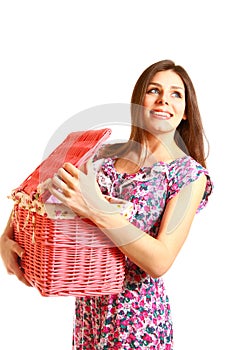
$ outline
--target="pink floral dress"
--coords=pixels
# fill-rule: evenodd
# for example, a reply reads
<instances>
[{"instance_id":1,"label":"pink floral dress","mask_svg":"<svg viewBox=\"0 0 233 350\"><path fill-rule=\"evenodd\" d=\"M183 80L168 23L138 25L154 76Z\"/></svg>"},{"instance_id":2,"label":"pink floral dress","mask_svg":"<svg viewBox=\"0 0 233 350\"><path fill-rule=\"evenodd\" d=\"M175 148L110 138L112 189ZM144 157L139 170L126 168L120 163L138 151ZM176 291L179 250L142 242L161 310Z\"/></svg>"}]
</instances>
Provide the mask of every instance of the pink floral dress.
<instances>
[{"instance_id":1,"label":"pink floral dress","mask_svg":"<svg viewBox=\"0 0 233 350\"><path fill-rule=\"evenodd\" d=\"M173 334L169 300L164 285L163 278L153 278L128 259L126 257L126 275L122 292L116 295L96 297L82 297L76 299L76 307L73 336L73 350L83 349L96 350L119 350L138 349L173 350ZM207 170L189 156L185 156L169 163L157 162L151 167L142 167L136 174L118 173L114 166L115 159L106 158L97 173L97 180L103 194L123 199L133 203L134 209L129 221L142 230L155 237L158 232L161 220L166 203L180 191L185 186L198 179L203 172L207 177L206 189L202 200L197 211L198 212L205 206L212 189L212 184Z\"/></svg>"}]
</instances>

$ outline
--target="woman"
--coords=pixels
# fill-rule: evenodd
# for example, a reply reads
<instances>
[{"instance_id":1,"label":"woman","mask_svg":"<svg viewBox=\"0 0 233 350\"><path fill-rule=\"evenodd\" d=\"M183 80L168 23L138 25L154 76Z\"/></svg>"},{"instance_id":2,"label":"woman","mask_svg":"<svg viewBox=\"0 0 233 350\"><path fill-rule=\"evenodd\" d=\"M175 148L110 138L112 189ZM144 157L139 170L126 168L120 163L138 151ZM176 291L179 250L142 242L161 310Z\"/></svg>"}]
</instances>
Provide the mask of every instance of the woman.
<instances>
[{"instance_id":1,"label":"woman","mask_svg":"<svg viewBox=\"0 0 233 350\"><path fill-rule=\"evenodd\" d=\"M194 87L186 71L169 60L165 60L156 63L147 68L138 79L132 95L131 105L132 125L129 141L124 144L104 145L96 156L93 165L96 170L96 179L99 187L95 193L87 181L93 181L68 162L59 170L50 183L49 191L78 214L91 220L113 241L126 256L126 276L122 292L116 295L97 297L84 297L76 299L76 307L73 342L73 349L146 349L171 350L173 345L173 335L169 301L167 296L162 277L171 266L186 239L195 214L206 205L212 186L205 162L204 149L204 134ZM19 279L26 283L16 258L22 254L21 248L12 240L13 233L9 223L1 239L1 254L8 271L17 275ZM133 203L133 210L128 220L121 214L111 212L111 204L106 201L106 196L121 198ZM98 159L102 159L101 165L97 167Z\"/></svg>"}]
</instances>

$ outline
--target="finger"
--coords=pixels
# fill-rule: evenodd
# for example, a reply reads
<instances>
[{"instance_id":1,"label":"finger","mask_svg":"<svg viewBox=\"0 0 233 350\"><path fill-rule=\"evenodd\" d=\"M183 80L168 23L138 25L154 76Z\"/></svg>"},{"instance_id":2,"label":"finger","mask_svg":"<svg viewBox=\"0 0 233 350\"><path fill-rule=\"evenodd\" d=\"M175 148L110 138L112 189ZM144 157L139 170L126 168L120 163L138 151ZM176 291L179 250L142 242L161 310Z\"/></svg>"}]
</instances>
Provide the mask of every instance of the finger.
<instances>
[{"instance_id":1,"label":"finger","mask_svg":"<svg viewBox=\"0 0 233 350\"><path fill-rule=\"evenodd\" d=\"M78 177L78 174L77 169L71 171L71 172L63 168L58 169L57 178L64 182L68 188L75 189L77 184L76 181ZM62 189L64 188L66 189L62 183L61 182ZM72 175L71 173L72 171Z\"/></svg>"},{"instance_id":2,"label":"finger","mask_svg":"<svg viewBox=\"0 0 233 350\"><path fill-rule=\"evenodd\" d=\"M47 184L49 185L47 187L50 193L53 195L59 200L64 203L66 203L66 197L63 191L62 193L61 190L55 188L53 185L52 180L51 182Z\"/></svg>"},{"instance_id":3,"label":"finger","mask_svg":"<svg viewBox=\"0 0 233 350\"><path fill-rule=\"evenodd\" d=\"M51 178L49 178L47 179L38 185L38 189L40 193L43 193L47 190L48 184L51 180Z\"/></svg>"},{"instance_id":4,"label":"finger","mask_svg":"<svg viewBox=\"0 0 233 350\"><path fill-rule=\"evenodd\" d=\"M82 171L80 175L80 171L78 170L80 181L83 184L84 181L88 182L88 184L90 187L91 191L94 191L94 193L100 200L100 197L103 201L105 199L101 191L96 179L96 174L93 165L93 161L91 157L86 163L86 169L87 175L85 175Z\"/></svg>"},{"instance_id":5,"label":"finger","mask_svg":"<svg viewBox=\"0 0 233 350\"><path fill-rule=\"evenodd\" d=\"M85 166L86 164L86 174L91 177L94 177L95 179L95 173L93 165L93 159L91 158L89 158L86 163Z\"/></svg>"},{"instance_id":6,"label":"finger","mask_svg":"<svg viewBox=\"0 0 233 350\"><path fill-rule=\"evenodd\" d=\"M19 272L16 276L17 276L18 280L25 284L26 286L31 287L32 287L32 286L29 281L25 278L24 274L20 269Z\"/></svg>"},{"instance_id":7,"label":"finger","mask_svg":"<svg viewBox=\"0 0 233 350\"><path fill-rule=\"evenodd\" d=\"M22 258L25 253L24 249L16 242L14 241L12 241L12 246L11 248L13 252L17 254L18 257Z\"/></svg>"},{"instance_id":8,"label":"finger","mask_svg":"<svg viewBox=\"0 0 233 350\"><path fill-rule=\"evenodd\" d=\"M22 248L16 243L14 243L16 244L11 246L14 247L14 250L11 257L10 262L7 267L7 271L9 274L13 274L22 282L26 285L28 286L32 286L31 285L27 280L24 275L24 273L20 265L20 261L19 257L22 256ZM19 248L21 249L18 249ZM23 253L24 255L24 252Z\"/></svg>"},{"instance_id":9,"label":"finger","mask_svg":"<svg viewBox=\"0 0 233 350\"><path fill-rule=\"evenodd\" d=\"M108 213L117 213L119 210L115 207L110 204L103 195L97 182L95 178L90 172L89 176L78 170L80 191L84 200L85 200L86 204L93 208L94 208L98 211L100 211Z\"/></svg>"},{"instance_id":10,"label":"finger","mask_svg":"<svg viewBox=\"0 0 233 350\"><path fill-rule=\"evenodd\" d=\"M67 185L66 184L61 178L58 174L55 174L52 179L52 186L53 184L54 188L58 188L62 190L67 189Z\"/></svg>"},{"instance_id":11,"label":"finger","mask_svg":"<svg viewBox=\"0 0 233 350\"><path fill-rule=\"evenodd\" d=\"M24 275L24 273L22 269L15 260L14 262L11 266L9 271L8 272L8 273L13 274L18 278L18 280L25 284L25 285L30 286L32 285L27 281L27 280Z\"/></svg>"},{"instance_id":12,"label":"finger","mask_svg":"<svg viewBox=\"0 0 233 350\"><path fill-rule=\"evenodd\" d=\"M75 189L75 185L73 184L71 180L70 181L70 187L65 181L69 182L67 181L69 180L62 180L59 175L55 174L50 184L48 184L48 188L52 194L54 194L57 198L63 196L69 198L71 195L71 190L74 189Z\"/></svg>"},{"instance_id":13,"label":"finger","mask_svg":"<svg viewBox=\"0 0 233 350\"><path fill-rule=\"evenodd\" d=\"M78 173L77 169L78 170L73 164L69 163L64 163L63 168L66 172L67 172L72 176L76 178L78 178Z\"/></svg>"}]
</instances>

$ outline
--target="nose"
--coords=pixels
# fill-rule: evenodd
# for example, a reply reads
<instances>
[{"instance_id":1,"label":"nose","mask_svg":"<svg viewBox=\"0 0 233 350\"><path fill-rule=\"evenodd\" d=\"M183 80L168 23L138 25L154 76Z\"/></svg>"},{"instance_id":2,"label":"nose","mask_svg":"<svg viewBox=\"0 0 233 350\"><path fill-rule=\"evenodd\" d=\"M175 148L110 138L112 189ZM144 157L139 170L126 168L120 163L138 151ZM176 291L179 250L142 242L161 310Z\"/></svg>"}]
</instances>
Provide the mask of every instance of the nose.
<instances>
[{"instance_id":1,"label":"nose","mask_svg":"<svg viewBox=\"0 0 233 350\"><path fill-rule=\"evenodd\" d=\"M161 97L158 101L157 99L157 103L163 105L168 105L168 101L166 99L162 98Z\"/></svg>"},{"instance_id":2,"label":"nose","mask_svg":"<svg viewBox=\"0 0 233 350\"><path fill-rule=\"evenodd\" d=\"M166 105L170 104L168 103L168 99L167 99L165 94L163 93L164 94L160 94L158 99L157 100L158 105L159 104Z\"/></svg>"}]
</instances>

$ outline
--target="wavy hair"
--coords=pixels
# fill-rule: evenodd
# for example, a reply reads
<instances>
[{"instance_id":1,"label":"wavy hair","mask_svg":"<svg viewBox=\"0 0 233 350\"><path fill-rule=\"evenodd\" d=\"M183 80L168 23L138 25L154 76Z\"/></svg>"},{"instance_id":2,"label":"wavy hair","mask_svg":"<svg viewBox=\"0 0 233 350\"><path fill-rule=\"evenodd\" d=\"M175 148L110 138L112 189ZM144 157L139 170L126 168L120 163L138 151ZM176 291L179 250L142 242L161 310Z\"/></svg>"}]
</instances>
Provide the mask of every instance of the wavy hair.
<instances>
[{"instance_id":1,"label":"wavy hair","mask_svg":"<svg viewBox=\"0 0 233 350\"><path fill-rule=\"evenodd\" d=\"M196 93L192 82L188 74L183 67L176 65L172 60L162 60L151 65L141 74L136 83L133 90L131 100L131 131L129 139L126 143L111 145L104 150L104 155L113 156L113 155L124 156L132 149L132 145L139 144L142 146L146 146L146 133L140 125L141 121L140 120L141 116L140 107L143 103L147 88L151 80L158 72L170 70L176 73L182 79L185 89L185 114L187 119L181 121L176 130L174 138L177 145L187 154L193 158L203 166L206 167L206 162L204 140L206 140L209 149L208 141L205 135L198 105ZM145 159L146 155L146 147L138 147L139 157L139 164L141 165Z\"/></svg>"}]
</instances>

